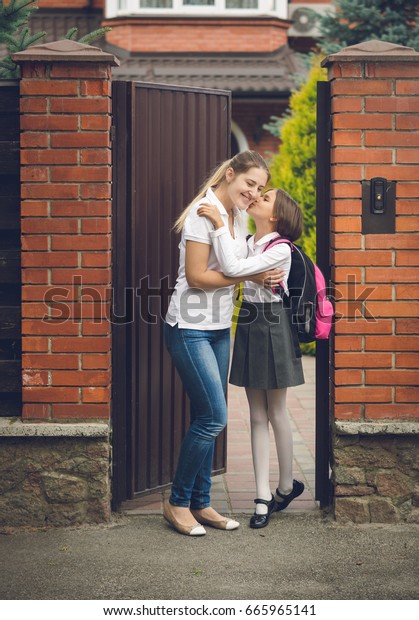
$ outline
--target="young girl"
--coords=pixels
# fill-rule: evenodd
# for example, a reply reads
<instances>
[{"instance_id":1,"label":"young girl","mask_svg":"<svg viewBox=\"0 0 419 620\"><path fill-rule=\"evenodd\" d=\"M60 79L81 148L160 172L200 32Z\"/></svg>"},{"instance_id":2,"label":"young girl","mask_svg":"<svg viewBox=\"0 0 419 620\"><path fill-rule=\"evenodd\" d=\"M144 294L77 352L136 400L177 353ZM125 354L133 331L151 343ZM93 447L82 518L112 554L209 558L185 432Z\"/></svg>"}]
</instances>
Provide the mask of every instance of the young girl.
<instances>
[{"instance_id":1,"label":"young girl","mask_svg":"<svg viewBox=\"0 0 419 620\"><path fill-rule=\"evenodd\" d=\"M293 453L292 432L286 408L286 388L304 383L300 349L296 331L293 326L289 310L283 304L283 294L288 294L287 281L291 264L291 250L288 242L280 243L264 250L269 241L280 236L293 242L300 237L302 230L302 211L286 192L280 189L273 189L267 191L247 208L256 225L256 233L248 241L248 258L240 258L234 253L229 236L216 207L202 204L197 214L208 217L216 229L211 232L213 247L224 274L230 277L245 277L265 269L282 268L286 275L282 283L283 293L274 288L268 289L247 280L244 285L243 300L238 318L230 378L232 384L245 387L250 410L252 451L257 495L255 512L250 521L250 528L262 528L268 524L271 513L286 508L291 501L304 491L303 483L293 479L292 473ZM274 498L270 490L269 478L269 421L274 432L279 468L279 484Z\"/></svg>"},{"instance_id":2,"label":"young girl","mask_svg":"<svg viewBox=\"0 0 419 620\"><path fill-rule=\"evenodd\" d=\"M180 263L177 282L169 306L164 327L166 345L191 402L191 423L182 444L170 497L164 504L164 516L179 533L193 536L206 534L203 525L210 525L219 529L232 530L239 526L238 522L221 516L210 505L211 472L215 439L225 426L227 420L226 393L230 346L230 332L233 304L232 299L235 283L242 281L242 277L225 277L214 252L211 234L212 226L208 219L197 216L197 208L204 202L214 205L228 237L232 253L240 257L247 254L245 232L240 215L261 193L268 180L269 174L266 163L258 153L246 150L220 165L198 195L179 217L174 229L182 233L180 245ZM271 273L277 284L283 275ZM265 274L253 277L262 284Z\"/></svg>"}]
</instances>

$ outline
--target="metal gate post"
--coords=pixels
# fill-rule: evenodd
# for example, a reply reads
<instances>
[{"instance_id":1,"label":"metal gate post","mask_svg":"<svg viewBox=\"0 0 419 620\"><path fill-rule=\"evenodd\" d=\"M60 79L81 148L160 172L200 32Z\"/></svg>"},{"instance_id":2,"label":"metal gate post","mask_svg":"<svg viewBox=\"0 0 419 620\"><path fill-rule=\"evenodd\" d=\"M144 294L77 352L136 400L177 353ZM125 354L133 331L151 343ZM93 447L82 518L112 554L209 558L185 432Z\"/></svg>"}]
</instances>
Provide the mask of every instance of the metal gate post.
<instances>
[{"instance_id":1,"label":"metal gate post","mask_svg":"<svg viewBox=\"0 0 419 620\"><path fill-rule=\"evenodd\" d=\"M317 102L316 187L316 261L325 276L326 284L330 284L331 275L330 270L330 150L331 128L330 91L330 82L317 82ZM331 446L330 419L330 364L331 346L329 340L316 342L316 472L315 497L320 503L321 508L329 507L331 500L330 463Z\"/></svg>"}]
</instances>

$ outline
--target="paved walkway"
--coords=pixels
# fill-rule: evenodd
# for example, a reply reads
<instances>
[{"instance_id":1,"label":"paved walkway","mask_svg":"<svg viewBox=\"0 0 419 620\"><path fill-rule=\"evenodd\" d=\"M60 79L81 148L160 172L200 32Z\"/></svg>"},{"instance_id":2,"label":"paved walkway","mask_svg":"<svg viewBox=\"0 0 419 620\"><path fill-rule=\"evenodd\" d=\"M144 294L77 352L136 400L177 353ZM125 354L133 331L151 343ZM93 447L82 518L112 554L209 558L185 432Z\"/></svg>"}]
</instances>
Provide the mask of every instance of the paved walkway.
<instances>
[{"instance_id":1,"label":"paved walkway","mask_svg":"<svg viewBox=\"0 0 419 620\"><path fill-rule=\"evenodd\" d=\"M250 433L250 426L247 401L244 389L230 385L228 397L229 417L228 428L227 473L213 478L213 485L211 494L213 507L224 514L254 513L255 486L251 454ZM303 362L306 384L289 389L287 402L292 424L294 443L294 477L304 481L306 488L304 493L287 507L287 513L296 513L316 510L318 504L314 500L315 468L314 458L315 450L315 358L304 355ZM168 489L125 502L122 506L122 511L128 515L161 514L163 498L170 493ZM278 483L278 468L273 434L271 430L271 446L270 453L271 469L271 486L273 491Z\"/></svg>"}]
</instances>

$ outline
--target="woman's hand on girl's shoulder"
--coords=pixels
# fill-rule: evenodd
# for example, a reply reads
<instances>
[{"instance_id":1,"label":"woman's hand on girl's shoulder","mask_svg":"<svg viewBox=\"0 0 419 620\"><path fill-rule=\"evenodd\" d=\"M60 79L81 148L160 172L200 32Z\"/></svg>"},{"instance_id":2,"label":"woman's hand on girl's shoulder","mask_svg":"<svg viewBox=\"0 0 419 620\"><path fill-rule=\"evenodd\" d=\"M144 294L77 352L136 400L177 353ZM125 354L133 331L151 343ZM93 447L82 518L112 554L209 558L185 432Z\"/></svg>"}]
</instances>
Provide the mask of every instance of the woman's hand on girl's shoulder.
<instances>
[{"instance_id":1,"label":"woman's hand on girl's shoulder","mask_svg":"<svg viewBox=\"0 0 419 620\"><path fill-rule=\"evenodd\" d=\"M198 215L202 217L206 217L209 219L216 229L221 228L224 224L221 218L220 212L216 206L209 204L205 203L199 206L197 211Z\"/></svg>"}]
</instances>

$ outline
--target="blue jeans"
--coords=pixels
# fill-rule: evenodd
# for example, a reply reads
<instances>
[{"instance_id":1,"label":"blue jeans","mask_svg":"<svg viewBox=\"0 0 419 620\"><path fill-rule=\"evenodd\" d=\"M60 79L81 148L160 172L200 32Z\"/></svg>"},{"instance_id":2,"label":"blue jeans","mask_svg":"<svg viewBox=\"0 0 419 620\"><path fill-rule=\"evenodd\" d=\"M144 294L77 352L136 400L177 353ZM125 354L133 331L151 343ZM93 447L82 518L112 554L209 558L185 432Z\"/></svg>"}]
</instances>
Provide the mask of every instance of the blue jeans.
<instances>
[{"instance_id":1,"label":"blue jeans","mask_svg":"<svg viewBox=\"0 0 419 620\"><path fill-rule=\"evenodd\" d=\"M191 423L182 443L176 471L169 500L172 505L200 509L210 506L211 471L216 437L225 428L227 421L227 413L226 394L230 347L230 329L208 330L180 329L176 326L164 325L164 332L166 345L191 403Z\"/></svg>"}]
</instances>

